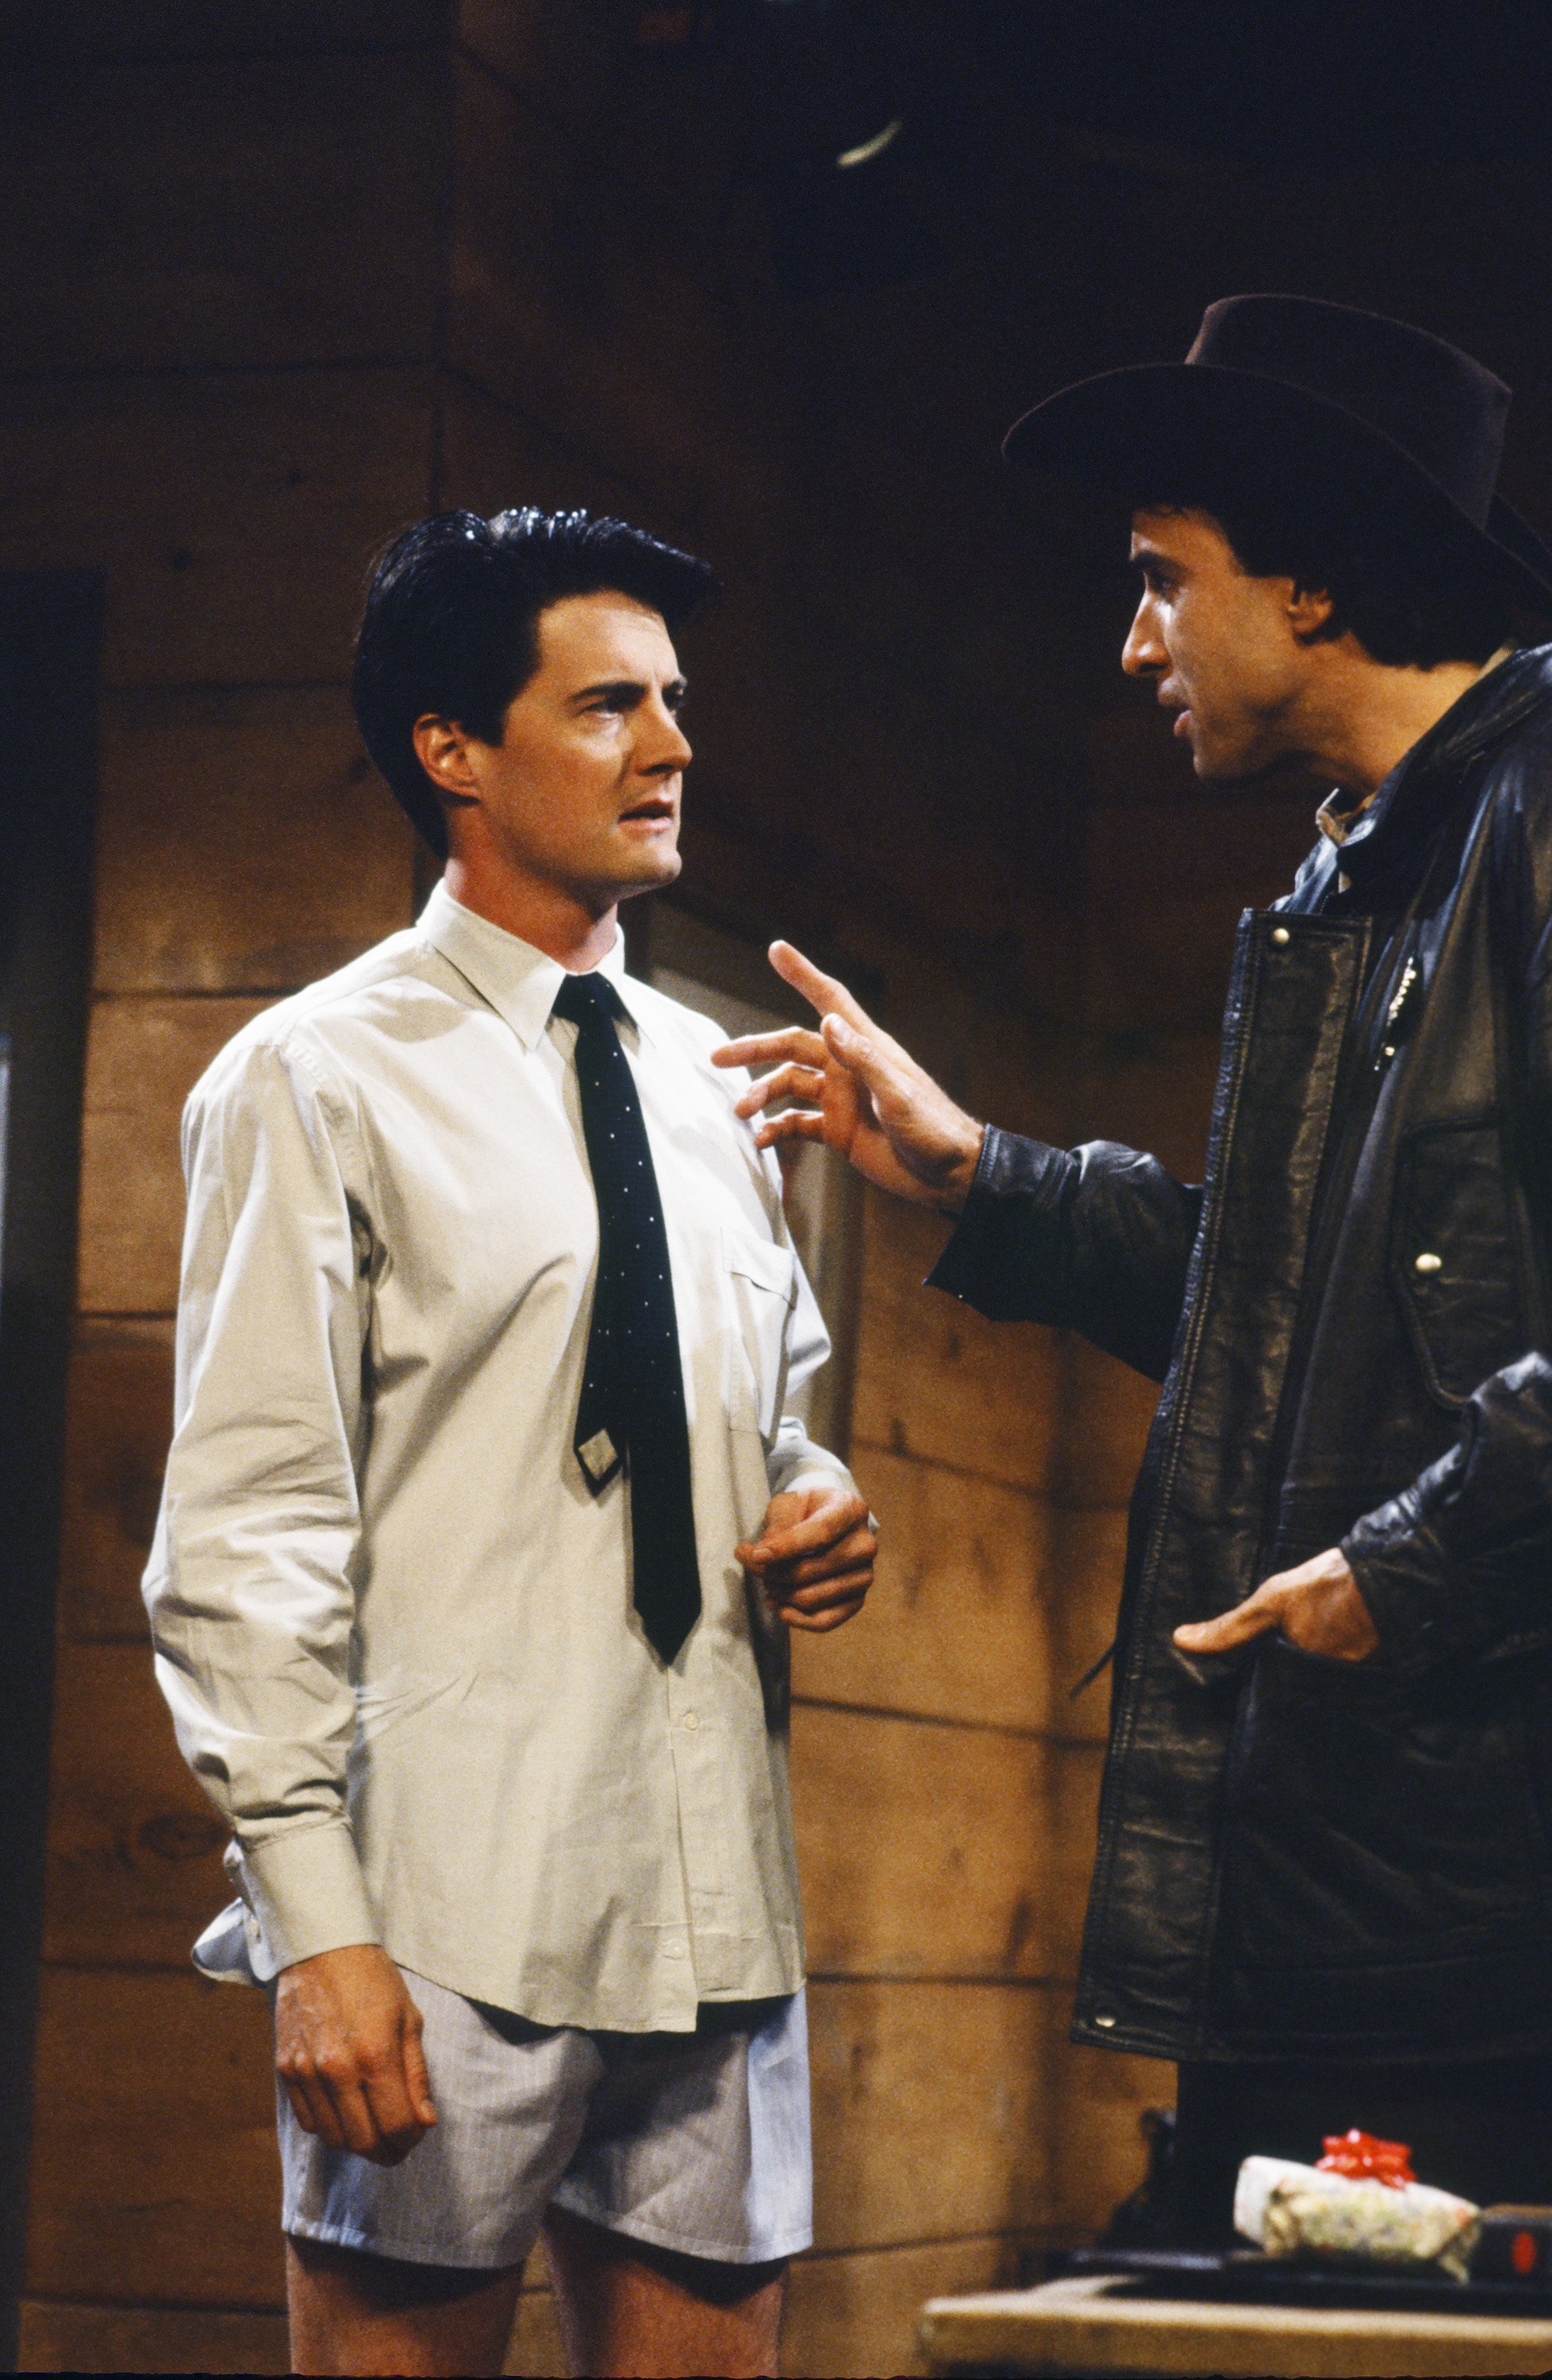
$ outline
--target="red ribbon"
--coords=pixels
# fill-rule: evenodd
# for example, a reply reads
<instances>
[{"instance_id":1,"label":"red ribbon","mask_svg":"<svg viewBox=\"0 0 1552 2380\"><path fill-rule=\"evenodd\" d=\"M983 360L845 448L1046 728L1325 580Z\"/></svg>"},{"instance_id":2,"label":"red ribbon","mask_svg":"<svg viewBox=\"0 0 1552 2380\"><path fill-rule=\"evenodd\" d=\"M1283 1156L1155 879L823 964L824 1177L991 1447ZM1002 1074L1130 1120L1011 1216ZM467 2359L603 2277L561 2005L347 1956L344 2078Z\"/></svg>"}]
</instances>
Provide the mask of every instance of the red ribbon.
<instances>
[{"instance_id":1,"label":"red ribbon","mask_svg":"<svg viewBox=\"0 0 1552 2380\"><path fill-rule=\"evenodd\" d=\"M1325 2137L1322 2144L1326 2153L1318 2161L1316 2169L1338 2173L1351 2179L1376 2180L1396 2189L1417 2180L1411 2163L1411 2148L1406 2144L1386 2141L1354 2128L1343 2134Z\"/></svg>"}]
</instances>

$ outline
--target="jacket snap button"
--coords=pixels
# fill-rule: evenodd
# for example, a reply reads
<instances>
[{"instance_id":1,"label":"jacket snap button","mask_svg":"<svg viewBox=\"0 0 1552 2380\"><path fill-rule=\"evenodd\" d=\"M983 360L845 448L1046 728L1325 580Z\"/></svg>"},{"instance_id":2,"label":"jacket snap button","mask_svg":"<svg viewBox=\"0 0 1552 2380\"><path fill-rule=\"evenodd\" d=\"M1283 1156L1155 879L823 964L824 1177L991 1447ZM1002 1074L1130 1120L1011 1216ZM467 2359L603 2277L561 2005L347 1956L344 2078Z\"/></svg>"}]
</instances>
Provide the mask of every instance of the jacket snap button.
<instances>
[{"instance_id":1,"label":"jacket snap button","mask_svg":"<svg viewBox=\"0 0 1552 2380\"><path fill-rule=\"evenodd\" d=\"M1273 929L1271 937L1274 943L1280 946L1288 944L1291 940L1290 930L1286 927L1279 926Z\"/></svg>"},{"instance_id":2,"label":"jacket snap button","mask_svg":"<svg viewBox=\"0 0 1552 2380\"><path fill-rule=\"evenodd\" d=\"M1414 1269L1420 1273L1430 1274L1439 1271L1442 1267L1442 1259L1437 1254L1426 1252L1418 1256L1414 1260Z\"/></svg>"},{"instance_id":3,"label":"jacket snap button","mask_svg":"<svg viewBox=\"0 0 1552 2380\"><path fill-rule=\"evenodd\" d=\"M1113 2029L1119 2021L1113 2013L1096 2013L1095 2022L1097 2026L1102 2029Z\"/></svg>"}]
</instances>

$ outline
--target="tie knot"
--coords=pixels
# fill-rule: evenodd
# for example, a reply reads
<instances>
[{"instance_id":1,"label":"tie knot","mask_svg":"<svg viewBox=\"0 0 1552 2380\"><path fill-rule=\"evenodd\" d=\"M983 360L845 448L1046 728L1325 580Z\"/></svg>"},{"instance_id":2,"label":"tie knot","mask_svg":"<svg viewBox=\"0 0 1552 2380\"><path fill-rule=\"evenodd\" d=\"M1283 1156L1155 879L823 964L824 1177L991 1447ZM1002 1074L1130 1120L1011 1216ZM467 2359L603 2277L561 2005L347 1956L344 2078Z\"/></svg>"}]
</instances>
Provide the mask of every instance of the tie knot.
<instances>
[{"instance_id":1,"label":"tie knot","mask_svg":"<svg viewBox=\"0 0 1552 2380\"><path fill-rule=\"evenodd\" d=\"M580 1026L591 1020L619 1020L626 1014L624 1006L612 983L605 977L598 973L566 974L554 1001L552 1013Z\"/></svg>"}]
</instances>

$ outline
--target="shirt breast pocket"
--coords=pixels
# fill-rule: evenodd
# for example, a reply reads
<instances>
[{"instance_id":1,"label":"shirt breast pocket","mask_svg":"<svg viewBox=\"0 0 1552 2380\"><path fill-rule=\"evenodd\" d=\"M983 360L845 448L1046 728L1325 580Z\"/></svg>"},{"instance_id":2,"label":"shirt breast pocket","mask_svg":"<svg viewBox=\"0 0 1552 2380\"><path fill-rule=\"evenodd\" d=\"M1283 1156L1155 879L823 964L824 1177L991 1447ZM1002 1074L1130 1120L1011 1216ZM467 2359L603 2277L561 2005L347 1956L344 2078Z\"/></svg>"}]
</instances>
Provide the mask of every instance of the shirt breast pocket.
<instances>
[{"instance_id":1,"label":"shirt breast pocket","mask_svg":"<svg viewBox=\"0 0 1552 2380\"><path fill-rule=\"evenodd\" d=\"M729 1324L728 1415L732 1427L756 1429L768 1446L773 1443L785 1402L790 1338L789 1323L797 1294L796 1259L792 1249L724 1230L722 1234L724 1290Z\"/></svg>"}]
</instances>

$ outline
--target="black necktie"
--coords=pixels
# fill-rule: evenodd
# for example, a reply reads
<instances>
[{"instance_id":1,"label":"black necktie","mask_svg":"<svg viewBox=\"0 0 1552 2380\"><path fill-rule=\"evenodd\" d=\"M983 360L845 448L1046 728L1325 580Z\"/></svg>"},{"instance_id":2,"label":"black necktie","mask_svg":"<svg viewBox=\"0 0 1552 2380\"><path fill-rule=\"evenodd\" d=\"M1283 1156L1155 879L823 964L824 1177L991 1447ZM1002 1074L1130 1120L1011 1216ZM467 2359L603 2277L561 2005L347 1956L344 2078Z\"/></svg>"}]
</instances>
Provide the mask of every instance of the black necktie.
<instances>
[{"instance_id":1,"label":"black necktie","mask_svg":"<svg viewBox=\"0 0 1552 2380\"><path fill-rule=\"evenodd\" d=\"M591 1491L597 1497L628 1461L634 1601L649 1640L665 1661L673 1660L701 1611L701 1594L696 1545L687 1423L666 1230L638 1092L614 1022L626 1014L612 982L593 974L566 977L552 1013L575 1023L583 1127L599 1212L600 1249L595 1293L574 1444Z\"/></svg>"}]
</instances>

